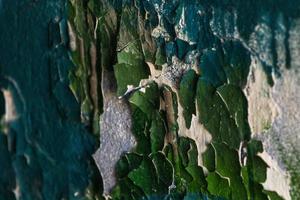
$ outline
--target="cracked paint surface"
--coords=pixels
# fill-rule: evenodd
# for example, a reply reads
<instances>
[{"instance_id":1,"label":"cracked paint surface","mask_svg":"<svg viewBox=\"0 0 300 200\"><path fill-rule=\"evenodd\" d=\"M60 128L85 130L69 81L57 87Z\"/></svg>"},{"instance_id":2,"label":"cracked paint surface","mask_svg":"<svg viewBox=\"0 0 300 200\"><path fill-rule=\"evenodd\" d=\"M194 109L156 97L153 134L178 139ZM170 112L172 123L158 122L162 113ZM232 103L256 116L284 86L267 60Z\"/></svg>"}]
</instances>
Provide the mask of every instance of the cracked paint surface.
<instances>
[{"instance_id":1,"label":"cracked paint surface","mask_svg":"<svg viewBox=\"0 0 300 200\"><path fill-rule=\"evenodd\" d=\"M2 0L0 6L0 45L0 103L1 128L0 141L0 169L4 172L0 177L0 199L146 199L231 199L235 200L248 199L266 200L289 199L299 199L299 142L298 131L299 36L299 6L293 1L267 1L263 2L243 1L228 2L223 0L196 1L125 0L121 1L93 0L77 0L26 1Z\"/></svg>"}]
</instances>

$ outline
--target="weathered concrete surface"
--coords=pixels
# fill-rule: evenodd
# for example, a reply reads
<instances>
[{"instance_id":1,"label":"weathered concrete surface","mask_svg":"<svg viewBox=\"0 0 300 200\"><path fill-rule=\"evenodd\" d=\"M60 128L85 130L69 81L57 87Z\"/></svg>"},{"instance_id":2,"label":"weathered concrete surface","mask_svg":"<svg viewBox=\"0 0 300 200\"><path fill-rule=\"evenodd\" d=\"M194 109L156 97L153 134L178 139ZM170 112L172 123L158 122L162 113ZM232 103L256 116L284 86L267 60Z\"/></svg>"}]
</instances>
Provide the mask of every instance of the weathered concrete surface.
<instances>
[{"instance_id":1,"label":"weathered concrete surface","mask_svg":"<svg viewBox=\"0 0 300 200\"><path fill-rule=\"evenodd\" d=\"M253 57L252 61L250 74L249 74L247 86L246 86L244 91L247 97L248 101L248 109L249 113L248 118L252 133L254 137L259 139L263 141L264 149L265 151L260 155L269 166L267 170L267 181L263 184L265 188L270 190L277 191L277 193L286 199L291 199L289 192L290 188L290 177L288 173L286 168L283 163L280 154L277 149L278 147L278 142L274 141L267 141L266 136L274 124L274 122L280 115L278 106L275 101L272 97L272 92L275 88L270 87L267 81L267 77L262 68L261 64Z\"/></svg>"},{"instance_id":2,"label":"weathered concrete surface","mask_svg":"<svg viewBox=\"0 0 300 200\"><path fill-rule=\"evenodd\" d=\"M294 195L294 199L300 198L299 188L300 166L299 168L300 158L300 111L299 107L300 103L300 74L299 69L300 65L299 65L292 69L283 71L282 79L277 79L274 87L271 94L278 107L279 115L275 119L270 130L262 136L265 146L266 151L276 158L280 165L281 164L282 168L286 169L291 179L290 182L291 194ZM280 184L280 179L276 182ZM296 58L300 56L298 55Z\"/></svg>"},{"instance_id":3,"label":"weathered concrete surface","mask_svg":"<svg viewBox=\"0 0 300 200\"><path fill-rule=\"evenodd\" d=\"M300 159L299 154L300 156L300 112L299 108L300 102L300 97L299 93L300 87L300 79L299 66L295 65L291 70L282 70L282 78L275 78L275 84L268 95L270 95L268 102L274 102L271 108L272 110L276 109L277 114L276 117L272 117L272 122L267 128L256 133L256 137L262 140L264 144L265 153L261 156L266 160L270 167L268 171L268 177L270 177L265 184L266 188L276 188L276 191L287 199L291 198L288 191L290 190L294 200L299 197L299 176L300 170L299 165ZM263 120L260 116L261 113L270 112L264 105L263 96L261 102L257 101L256 107L260 108L260 112L255 112L249 107L253 115L257 114L258 119Z\"/></svg>"},{"instance_id":4,"label":"weathered concrete surface","mask_svg":"<svg viewBox=\"0 0 300 200\"><path fill-rule=\"evenodd\" d=\"M100 118L100 146L96 153L93 156L96 162L102 176L104 193L106 195L108 195L110 191L116 183L115 171L114 168L117 162L120 158L122 154L131 150L135 146L136 142L134 137L131 131L131 124L132 124L130 107L129 106L125 99L119 99L116 94L116 87L112 73L105 70L103 70L102 79L102 84L103 100L104 104L103 109L103 113Z\"/></svg>"},{"instance_id":5,"label":"weathered concrete surface","mask_svg":"<svg viewBox=\"0 0 300 200\"><path fill-rule=\"evenodd\" d=\"M135 145L135 140L131 132L131 119L130 110L128 104L123 100L121 100L116 97L111 97L113 98L107 100L104 104L104 112L101 117L100 122L101 133L100 138L100 147L96 153L94 154L94 158L96 161L103 179L104 187L104 193L108 194L116 182L115 177L114 167L120 158L122 154L131 150Z\"/></svg>"},{"instance_id":6,"label":"weathered concrete surface","mask_svg":"<svg viewBox=\"0 0 300 200\"><path fill-rule=\"evenodd\" d=\"M263 185L267 188L272 188L287 199L300 199L299 189L300 138L300 111L299 107L300 103L300 97L299 93L300 87L300 58L299 60L300 52L300 39L299 37L300 23L299 19L290 20L290 29L285 25L281 24L283 19L279 17L277 23L282 25L273 30L263 22L257 26L256 31L252 36L252 47L259 53L261 61L253 60L249 77L248 84L245 90L248 99L249 109L249 122L252 130L256 138L263 140L265 152L261 155L269 165L267 182ZM267 84L268 79L263 70L262 62L278 67L279 76L273 72L274 87ZM272 32L276 34L276 47L270 47L271 38L267 38Z\"/></svg>"}]
</instances>

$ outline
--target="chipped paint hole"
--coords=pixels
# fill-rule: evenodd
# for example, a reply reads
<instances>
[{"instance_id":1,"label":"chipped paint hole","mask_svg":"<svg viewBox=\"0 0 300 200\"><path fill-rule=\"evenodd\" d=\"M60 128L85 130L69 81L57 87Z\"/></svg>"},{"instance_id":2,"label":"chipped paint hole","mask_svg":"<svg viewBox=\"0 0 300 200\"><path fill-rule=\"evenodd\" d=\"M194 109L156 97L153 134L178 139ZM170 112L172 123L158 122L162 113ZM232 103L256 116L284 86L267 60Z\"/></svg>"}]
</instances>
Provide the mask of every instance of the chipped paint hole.
<instances>
[{"instance_id":1,"label":"chipped paint hole","mask_svg":"<svg viewBox=\"0 0 300 200\"><path fill-rule=\"evenodd\" d=\"M9 123L9 122L13 121L18 118L17 111L16 113L16 108L12 93L11 91L6 89L2 89L3 97L4 95L5 105L5 110L4 119L5 123Z\"/></svg>"}]
</instances>

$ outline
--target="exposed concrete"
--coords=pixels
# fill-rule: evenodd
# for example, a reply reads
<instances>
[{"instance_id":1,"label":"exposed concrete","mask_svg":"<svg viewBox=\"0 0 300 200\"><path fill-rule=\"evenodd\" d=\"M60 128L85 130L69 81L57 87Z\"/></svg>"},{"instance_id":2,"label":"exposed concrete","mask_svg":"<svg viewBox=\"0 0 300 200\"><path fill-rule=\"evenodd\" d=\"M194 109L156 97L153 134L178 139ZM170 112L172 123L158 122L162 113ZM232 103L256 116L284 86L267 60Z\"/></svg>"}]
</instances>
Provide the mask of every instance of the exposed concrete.
<instances>
[{"instance_id":1,"label":"exposed concrete","mask_svg":"<svg viewBox=\"0 0 300 200\"><path fill-rule=\"evenodd\" d=\"M263 71L261 63L254 58L253 57L247 84L244 91L248 101L248 119L251 129L253 137L262 141L264 148L264 152L260 155L265 162L270 166L267 169L267 180L263 185L265 189L276 192L287 200L291 200L290 191L290 177L286 167L283 162L281 152L279 152L280 146L280 141L274 138L279 138L283 139L283 135L278 133L274 133L273 129L277 126L278 121L282 116L282 110L278 104L278 102L284 103L279 99L274 97L274 93L281 96L290 96L291 94L288 88L292 85L286 85L286 89L281 89L277 86L282 84L283 79L288 79L289 75L283 75L283 78L277 78L274 87L270 86L267 81L267 74ZM286 118L286 122L281 120L281 124L287 123L290 120Z\"/></svg>"},{"instance_id":2,"label":"exposed concrete","mask_svg":"<svg viewBox=\"0 0 300 200\"><path fill-rule=\"evenodd\" d=\"M130 151L135 145L135 139L131 132L131 115L129 107L125 101L115 97L110 99L105 103L104 108L104 112L100 119L100 126L101 130L100 137L100 147L94 155L94 159L95 159L99 168L103 179L104 189L104 194L108 194L111 189L112 189L116 182L115 178L114 167L120 158L122 153Z\"/></svg>"},{"instance_id":3,"label":"exposed concrete","mask_svg":"<svg viewBox=\"0 0 300 200\"><path fill-rule=\"evenodd\" d=\"M300 174L300 165L299 167L300 159L300 111L299 107L300 103L300 73L297 69L300 65L296 68L293 68L289 70L284 70L283 73L282 78L276 80L275 86L272 91L272 97L278 106L279 110L279 116L275 120L272 127L264 137L265 149L276 157L280 157L277 160L284 163L283 166L287 169L291 176L291 194L293 197L293 199L300 199L299 187L299 183L297 179ZM276 183L278 184L281 181L277 179ZM298 56L293 58L299 58L299 54ZM300 50L297 51L300 53Z\"/></svg>"},{"instance_id":4,"label":"exposed concrete","mask_svg":"<svg viewBox=\"0 0 300 200\"><path fill-rule=\"evenodd\" d=\"M300 161L300 111L299 107L300 103L300 58L300 40L299 36L300 24L300 20L296 19L289 21L289 27L286 26L280 14L277 19L277 25L273 32L264 19L256 28L251 37L249 45L255 54L253 54L251 68L247 86L244 91L247 97L249 106L248 109L249 116L248 117L253 136L263 142L264 152L261 156L270 167L267 172L267 181L263 184L266 189L275 191L286 199L300 199L299 186L300 169L299 165ZM263 65L267 65L277 67L273 72L274 87L268 84L266 72L263 69ZM275 50L272 50L271 41L272 34L274 34L276 43ZM279 73L281 75L274 75Z\"/></svg>"},{"instance_id":5,"label":"exposed concrete","mask_svg":"<svg viewBox=\"0 0 300 200\"><path fill-rule=\"evenodd\" d=\"M120 99L116 96L115 89L114 80L113 75L108 72L104 70L102 78L102 88L104 100L103 113L100 118L100 147L97 151L93 156L102 175L103 183L104 194L107 195L116 183L116 179L115 175L114 168L117 162L120 158L123 153L131 150L136 144L135 139L131 131L132 122L130 109L128 103L124 99Z\"/></svg>"}]
</instances>

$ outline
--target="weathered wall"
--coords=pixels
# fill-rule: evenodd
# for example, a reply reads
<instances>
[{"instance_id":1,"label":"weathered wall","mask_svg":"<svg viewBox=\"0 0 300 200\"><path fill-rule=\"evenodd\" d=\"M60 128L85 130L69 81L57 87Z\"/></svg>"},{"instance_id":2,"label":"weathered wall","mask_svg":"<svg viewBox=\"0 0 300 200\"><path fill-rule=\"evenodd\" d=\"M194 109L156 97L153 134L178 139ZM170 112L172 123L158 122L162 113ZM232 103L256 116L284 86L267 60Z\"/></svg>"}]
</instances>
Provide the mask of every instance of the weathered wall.
<instances>
[{"instance_id":1,"label":"weathered wall","mask_svg":"<svg viewBox=\"0 0 300 200\"><path fill-rule=\"evenodd\" d=\"M0 172L0 199L101 199L103 194L106 198L119 199L220 199L299 199L300 162L300 140L299 133L300 112L299 106L300 24L300 4L295 1L267 1L181 0L164 1L154 0L87 0L29 1L1 0L0 5L0 75L1 97Z\"/></svg>"}]
</instances>

